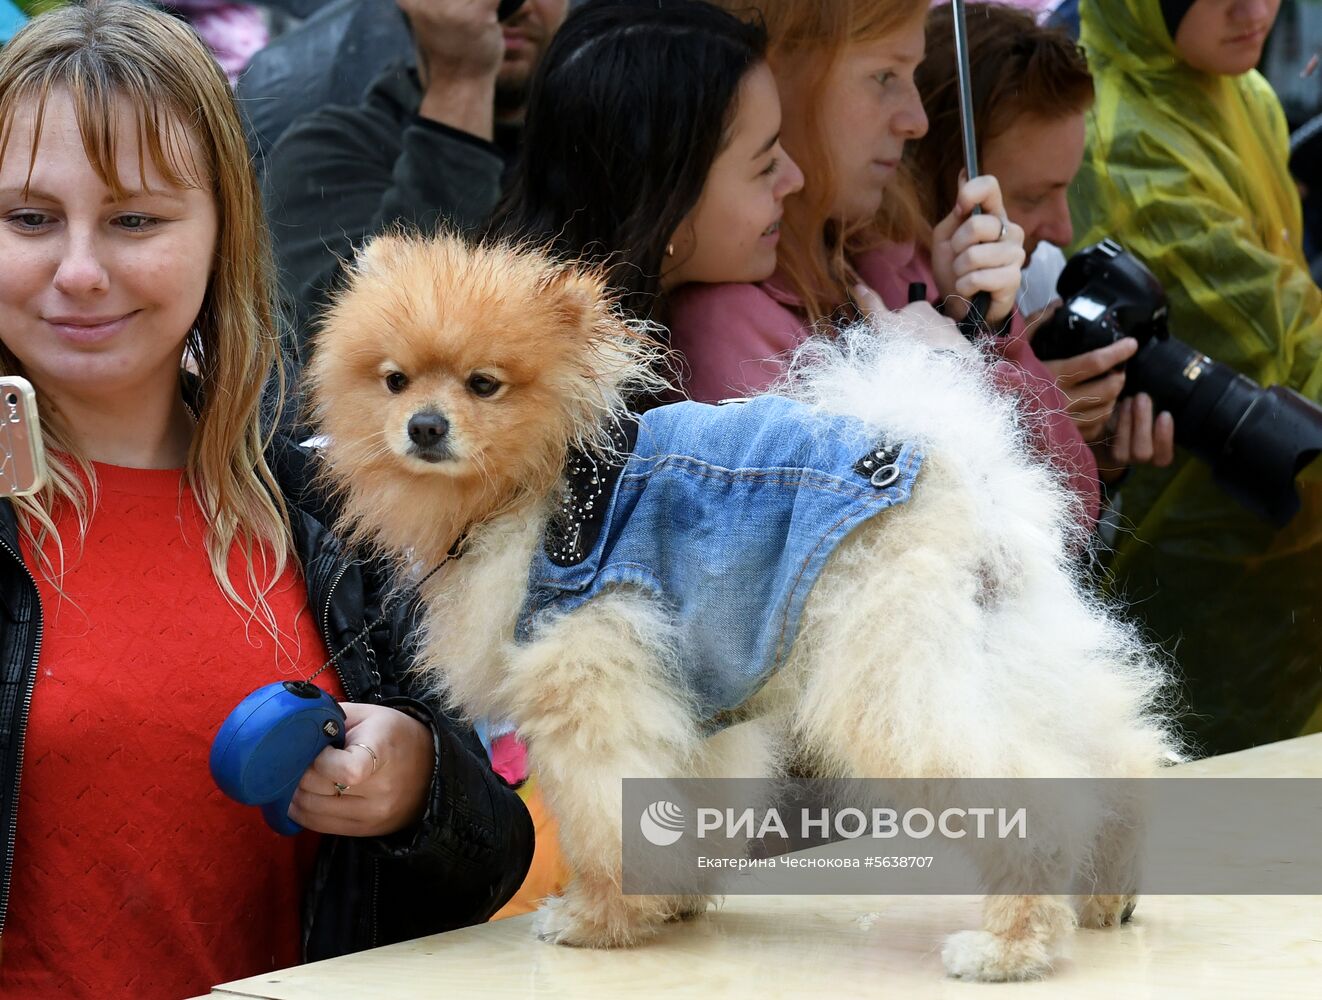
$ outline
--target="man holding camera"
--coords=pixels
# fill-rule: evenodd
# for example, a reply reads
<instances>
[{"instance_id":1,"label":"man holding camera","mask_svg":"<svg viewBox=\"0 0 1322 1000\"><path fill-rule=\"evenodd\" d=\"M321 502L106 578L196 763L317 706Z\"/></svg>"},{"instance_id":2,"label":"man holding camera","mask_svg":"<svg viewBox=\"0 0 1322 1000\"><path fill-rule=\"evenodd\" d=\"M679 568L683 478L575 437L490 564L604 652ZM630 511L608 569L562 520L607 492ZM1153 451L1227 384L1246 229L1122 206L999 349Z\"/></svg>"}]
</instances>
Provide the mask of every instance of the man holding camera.
<instances>
[{"instance_id":1,"label":"man holding camera","mask_svg":"<svg viewBox=\"0 0 1322 1000\"><path fill-rule=\"evenodd\" d=\"M1112 236L1148 265L1167 291L1171 334L1263 385L1287 385L1314 402L1322 399L1322 296L1302 255L1300 201L1288 171L1285 116L1269 86L1254 70L1280 0L1083 0L1082 39L1097 86L1097 103L1088 123L1088 153L1070 197L1081 246ZM1207 463L1184 456L1169 470L1139 469L1124 489L1124 513L1134 532L1121 538L1113 566L1119 589L1158 637L1173 648L1186 682L1191 733L1206 752L1222 752L1322 729L1322 462L1315 462L1298 480L1302 508L1283 530L1251 515L1214 483ZM1212 431L1180 423L1182 436Z\"/></svg>"},{"instance_id":2,"label":"man holding camera","mask_svg":"<svg viewBox=\"0 0 1322 1000\"><path fill-rule=\"evenodd\" d=\"M1048 293L1021 294L1020 308L1028 311L1032 337L1057 308L1054 289L1065 259L1059 249L1074 241L1067 191L1083 159L1086 117L1094 99L1093 82L1081 51L1063 31L1039 26L1031 13L1000 3L967 4L967 27L975 129L981 170L998 178L1009 217L1024 229L1028 261L1024 284L1046 286ZM1126 376L1120 367L1134 355L1138 343L1130 337L1106 346L1044 363L1069 401L1069 411L1085 440L1093 446L1104 479L1117 479L1130 464L1169 465L1174 453L1174 426L1170 414L1158 412L1147 394L1121 398ZM963 163L952 10L949 6L933 8L926 27L926 58L915 77L929 122L928 135L908 148L929 219L942 217L953 200Z\"/></svg>"},{"instance_id":3,"label":"man holding camera","mask_svg":"<svg viewBox=\"0 0 1322 1000\"><path fill-rule=\"evenodd\" d=\"M1132 362L1139 343L1127 338L1048 364L1071 401L1071 411L1104 470L1139 464L1116 499L1115 587L1179 661L1186 679L1187 725L1201 749L1226 751L1322 727L1311 715L1322 699L1322 627L1318 623L1322 564L1317 487L1303 484L1305 510L1279 535L1212 483L1208 465L1183 453L1172 471L1174 422L1146 392L1121 395L1128 375L1115 366L1129 361L1131 390L1143 382ZM1158 147L1174 127L1139 119L1143 108L1109 109L1105 76L1095 111L1092 73L1104 59L1092 54L1087 62L1066 35L1037 26L1029 14L996 4L968 6L968 33L975 120L982 169L999 177L1010 217L1024 228L1031 275L1056 246L1091 244L1111 235L1155 268L1166 245L1153 245L1133 223L1133 184L1148 184L1172 171L1149 163L1127 187L1098 192L1093 171L1119 170L1120 161L1094 149L1077 183L1090 127L1136 121L1144 142ZM961 163L959 112L953 53L953 22L949 9L937 8L928 21L927 60L919 70L919 85L931 125L928 135L913 151L933 208L956 182ZM1169 272L1161 275L1172 300L1172 334L1266 382L1280 381L1242 364L1238 354L1199 336L1207 324L1181 321L1179 281ZM1196 186L1184 175L1171 181L1162 201L1185 199ZM1197 219L1179 246L1188 247L1216 215ZM1045 283L1053 288L1064 260L1058 253ZM1192 482L1197 506L1184 508L1179 500ZM1157 12L1157 0L1129 0L1135 8L1148 4ZM1124 64L1139 75L1147 72L1144 63ZM1076 237L1072 218L1089 223ZM1171 114L1182 114L1183 99L1174 100ZM1099 0L1111 25L1110 0Z\"/></svg>"}]
</instances>

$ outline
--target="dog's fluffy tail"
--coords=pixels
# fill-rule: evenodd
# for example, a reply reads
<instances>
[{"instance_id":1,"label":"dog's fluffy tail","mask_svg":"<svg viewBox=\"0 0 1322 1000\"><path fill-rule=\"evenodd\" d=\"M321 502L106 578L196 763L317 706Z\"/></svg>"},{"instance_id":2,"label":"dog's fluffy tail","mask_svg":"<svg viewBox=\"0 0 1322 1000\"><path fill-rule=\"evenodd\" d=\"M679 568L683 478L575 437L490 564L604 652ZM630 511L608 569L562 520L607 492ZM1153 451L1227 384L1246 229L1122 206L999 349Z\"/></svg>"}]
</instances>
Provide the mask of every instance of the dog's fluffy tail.
<instances>
[{"instance_id":1,"label":"dog's fluffy tail","mask_svg":"<svg viewBox=\"0 0 1322 1000\"><path fill-rule=\"evenodd\" d=\"M1035 754L1028 746L1038 732L1043 749L1057 744L1059 732L1073 730L1073 761L1060 760L1058 773L1040 758L1028 773L1087 774L1092 760L1115 758L1114 732L1133 736L1132 760L1170 758L1178 744L1168 720L1172 687L1165 657L1082 575L1079 506L1060 476L1034 455L1013 398L999 389L990 370L994 359L932 350L903 329L880 333L866 326L803 345L778 390L827 413L860 418L882 438L918 442L928 457L909 510L894 511L887 550L860 555L864 561L917 559L911 573L923 594L893 592L873 614L902 618L915 643L928 636L926 649L942 651L935 675L916 677L913 691L888 690L882 697L896 706L938 703L969 708L969 717L946 732L953 746L977 719L1001 716L1021 746L996 765L998 750L988 745L972 755L1007 776ZM1061 711L1108 719L1105 726L1060 725ZM818 600L864 605L881 594L832 595L824 591ZM902 711L889 724L903 729L923 712ZM958 712L928 722L939 730ZM933 700L933 685L946 693ZM1121 768L1133 777L1138 766Z\"/></svg>"},{"instance_id":2,"label":"dog's fluffy tail","mask_svg":"<svg viewBox=\"0 0 1322 1000\"><path fill-rule=\"evenodd\" d=\"M1082 549L1084 541L1080 503L1056 470L1033 457L1029 433L1033 416L1020 411L1012 397L997 386L992 374L995 365L1007 363L985 354L933 350L914 335L913 320L897 314L881 329L863 323L832 338L814 338L801 345L776 391L833 414L845 414L860 420L891 440L918 441L927 451L940 453L956 468L984 481L968 484L985 492L992 510L1017 497L1033 497L1036 509L1026 513L1050 535L1052 546L1061 550Z\"/></svg>"}]
</instances>

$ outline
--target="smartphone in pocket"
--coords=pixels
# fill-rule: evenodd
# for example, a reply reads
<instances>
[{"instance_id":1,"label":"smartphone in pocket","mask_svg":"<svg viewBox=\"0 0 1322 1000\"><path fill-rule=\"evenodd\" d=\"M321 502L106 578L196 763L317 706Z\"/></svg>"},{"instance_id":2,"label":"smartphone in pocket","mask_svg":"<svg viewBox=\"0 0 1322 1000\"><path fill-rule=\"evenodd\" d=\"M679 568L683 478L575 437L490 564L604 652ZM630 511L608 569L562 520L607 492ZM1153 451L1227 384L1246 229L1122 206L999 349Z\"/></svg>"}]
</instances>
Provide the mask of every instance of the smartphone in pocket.
<instances>
[{"instance_id":1,"label":"smartphone in pocket","mask_svg":"<svg viewBox=\"0 0 1322 1000\"><path fill-rule=\"evenodd\" d=\"M27 380L19 376L3 375L0 379L0 498L34 494L40 490L46 481L47 471L34 389Z\"/></svg>"}]
</instances>

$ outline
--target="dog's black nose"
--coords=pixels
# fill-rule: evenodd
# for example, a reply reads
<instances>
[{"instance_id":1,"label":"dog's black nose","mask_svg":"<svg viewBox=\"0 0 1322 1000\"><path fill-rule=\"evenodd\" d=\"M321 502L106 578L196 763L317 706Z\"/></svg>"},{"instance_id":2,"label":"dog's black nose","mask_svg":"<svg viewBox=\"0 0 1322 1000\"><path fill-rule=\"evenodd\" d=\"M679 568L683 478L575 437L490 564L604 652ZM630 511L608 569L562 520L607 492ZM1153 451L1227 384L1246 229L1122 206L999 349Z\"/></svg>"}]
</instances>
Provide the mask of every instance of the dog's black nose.
<instances>
[{"instance_id":1,"label":"dog's black nose","mask_svg":"<svg viewBox=\"0 0 1322 1000\"><path fill-rule=\"evenodd\" d=\"M425 449L434 448L442 443L448 434L449 424L445 417L436 412L421 412L413 415L408 424L408 433L411 441L420 448Z\"/></svg>"}]
</instances>

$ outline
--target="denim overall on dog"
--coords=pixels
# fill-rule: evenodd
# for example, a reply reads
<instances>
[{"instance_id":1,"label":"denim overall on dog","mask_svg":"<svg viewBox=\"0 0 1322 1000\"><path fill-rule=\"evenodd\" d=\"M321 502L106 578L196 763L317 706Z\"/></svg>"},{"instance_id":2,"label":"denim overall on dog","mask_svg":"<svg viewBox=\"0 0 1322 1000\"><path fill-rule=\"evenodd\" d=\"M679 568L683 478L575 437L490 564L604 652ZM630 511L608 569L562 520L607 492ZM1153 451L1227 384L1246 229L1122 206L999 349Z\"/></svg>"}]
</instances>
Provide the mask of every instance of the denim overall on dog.
<instances>
[{"instance_id":1,"label":"denim overall on dog","mask_svg":"<svg viewBox=\"0 0 1322 1000\"><path fill-rule=\"evenodd\" d=\"M782 397L761 396L716 406L687 402L657 408L616 428L617 454L608 460L579 455L569 462L567 495L531 565L528 596L520 614L518 636L525 641L547 617L571 611L609 588L628 584L651 594L668 608L678 629L680 668L710 726L720 729L723 716L741 707L783 663L795 639L806 599L831 552L855 526L909 498L923 458L914 445L880 440L851 418L828 415Z\"/></svg>"}]
</instances>

